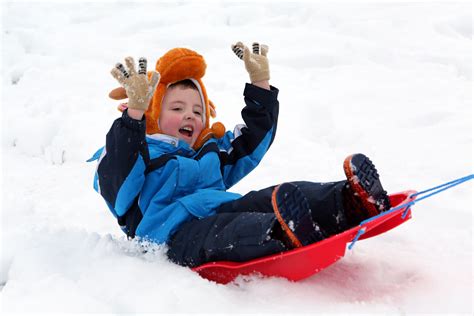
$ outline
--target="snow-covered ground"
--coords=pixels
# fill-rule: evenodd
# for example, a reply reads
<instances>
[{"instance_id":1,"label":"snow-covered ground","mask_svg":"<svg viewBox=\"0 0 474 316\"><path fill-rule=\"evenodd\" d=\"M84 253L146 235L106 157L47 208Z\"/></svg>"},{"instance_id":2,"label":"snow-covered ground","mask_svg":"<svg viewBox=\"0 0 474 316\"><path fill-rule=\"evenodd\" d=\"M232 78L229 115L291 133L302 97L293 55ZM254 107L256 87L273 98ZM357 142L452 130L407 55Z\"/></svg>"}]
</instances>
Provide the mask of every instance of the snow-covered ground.
<instances>
[{"instance_id":1,"label":"snow-covered ground","mask_svg":"<svg viewBox=\"0 0 474 316\"><path fill-rule=\"evenodd\" d=\"M75 2L67 5L56 1L43 3L2 3L2 244L0 281L2 312L191 313L392 313L396 314L427 313L471 314L473 290L472 257L472 183L465 184L413 206L413 219L386 234L360 242L338 263L304 281L293 283L283 279L240 278L236 283L221 286L203 279L191 271L168 262L161 247L144 255L136 244L125 239L99 195L91 189L95 165L85 162L103 143L112 121L118 116L117 103L107 98L108 91L118 85L108 71L126 56L147 56L151 64L168 49L183 45L204 54L209 67L204 80L210 97L217 106L218 118L229 128L241 122L242 92L247 75L243 65L230 50L231 43L259 41L270 45L271 83L280 89L280 118L276 141L261 165L232 190L241 193L289 180L329 181L343 179L342 162L347 154L363 151L376 163L388 192L427 188L473 172L472 155L472 7L470 2L344 2L186 2Z\"/></svg>"}]
</instances>

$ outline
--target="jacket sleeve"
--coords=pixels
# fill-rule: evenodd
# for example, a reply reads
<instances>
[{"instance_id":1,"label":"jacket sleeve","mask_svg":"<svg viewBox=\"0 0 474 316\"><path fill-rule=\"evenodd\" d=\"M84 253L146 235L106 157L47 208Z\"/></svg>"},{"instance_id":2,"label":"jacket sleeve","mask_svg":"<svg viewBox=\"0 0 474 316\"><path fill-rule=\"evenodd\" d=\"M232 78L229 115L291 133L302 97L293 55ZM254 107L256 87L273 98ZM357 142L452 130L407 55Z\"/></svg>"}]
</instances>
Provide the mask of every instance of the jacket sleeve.
<instances>
[{"instance_id":1,"label":"jacket sleeve","mask_svg":"<svg viewBox=\"0 0 474 316\"><path fill-rule=\"evenodd\" d=\"M124 215L130 207L141 190L145 179L145 169L149 158L145 136L145 120L138 121L133 119L128 116L127 111L124 111L121 118L115 120L106 137L106 146L89 160L99 160L94 180L94 188L106 201L109 208L116 217Z\"/></svg>"},{"instance_id":2,"label":"jacket sleeve","mask_svg":"<svg viewBox=\"0 0 474 316\"><path fill-rule=\"evenodd\" d=\"M269 148L273 141L276 133L279 108L278 95L279 90L273 86L270 90L263 89L253 85L247 84L244 91L244 100L246 105L242 111L242 115L245 125L237 125L233 132L228 132L217 142L220 149L219 155L221 162L221 170L226 188L230 188L256 167L259 163Z\"/></svg>"}]
</instances>

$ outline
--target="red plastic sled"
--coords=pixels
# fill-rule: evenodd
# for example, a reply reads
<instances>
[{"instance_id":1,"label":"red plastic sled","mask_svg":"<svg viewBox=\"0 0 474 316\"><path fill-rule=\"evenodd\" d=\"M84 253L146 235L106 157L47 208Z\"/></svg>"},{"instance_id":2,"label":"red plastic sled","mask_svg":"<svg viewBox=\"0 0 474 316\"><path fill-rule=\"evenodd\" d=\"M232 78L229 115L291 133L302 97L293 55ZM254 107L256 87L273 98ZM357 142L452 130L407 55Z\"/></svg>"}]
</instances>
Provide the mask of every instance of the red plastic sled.
<instances>
[{"instance_id":1,"label":"red plastic sled","mask_svg":"<svg viewBox=\"0 0 474 316\"><path fill-rule=\"evenodd\" d=\"M365 233L360 236L359 240L369 238L383 233L403 223L411 218L411 209L402 208L398 210L387 214L373 220L361 226L357 226L319 242L310 245L285 252L260 258L245 262L234 262L224 261L208 263L192 269L204 278L223 284L231 282L239 275L259 274L265 276L274 276L287 278L288 280L297 281L308 277L319 272L330 265L334 263L344 256L346 250L347 244L353 241L360 229L365 229ZM410 198L410 196L417 192L410 190L390 195L391 204L393 208L406 203L413 201L414 197ZM405 218L402 218L402 214L407 211Z\"/></svg>"}]
</instances>

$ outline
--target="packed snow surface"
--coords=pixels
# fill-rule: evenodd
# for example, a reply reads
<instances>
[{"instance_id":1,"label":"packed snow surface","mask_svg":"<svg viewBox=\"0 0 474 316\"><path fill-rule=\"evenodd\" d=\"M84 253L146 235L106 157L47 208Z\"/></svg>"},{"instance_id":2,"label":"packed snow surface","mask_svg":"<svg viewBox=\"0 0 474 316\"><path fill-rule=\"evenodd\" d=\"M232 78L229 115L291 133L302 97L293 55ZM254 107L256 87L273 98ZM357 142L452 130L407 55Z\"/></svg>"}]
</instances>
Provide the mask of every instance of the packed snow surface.
<instances>
[{"instance_id":1,"label":"packed snow surface","mask_svg":"<svg viewBox=\"0 0 474 316\"><path fill-rule=\"evenodd\" d=\"M344 179L342 163L346 155L358 152L367 154L377 166L386 191L393 193L409 189L421 190L472 173L472 10L470 2L296 2L176 1L158 2L123 1L55 3L2 2L2 242L0 284L3 312L188 313L380 313L409 314L418 312L472 314L473 277L472 272L472 183L467 183L414 205L412 220L383 235L360 242L337 263L310 278L296 283L277 278L241 277L232 284L220 285L203 279L190 270L167 261L164 248L148 244L146 255L141 251L144 246L125 238L100 196L91 187L96 164L84 162L105 142L105 134L118 114L116 102L107 97L109 91L119 85L108 72L126 56L147 57L151 68L161 54L174 47L189 47L204 55L208 65L204 81L211 100L217 105L218 119L230 129L241 122L242 92L248 77L243 64L229 48L236 41L266 43L270 48L271 84L280 89L280 116L276 140L259 167L231 190L242 193L291 180L323 182Z\"/></svg>"}]
</instances>

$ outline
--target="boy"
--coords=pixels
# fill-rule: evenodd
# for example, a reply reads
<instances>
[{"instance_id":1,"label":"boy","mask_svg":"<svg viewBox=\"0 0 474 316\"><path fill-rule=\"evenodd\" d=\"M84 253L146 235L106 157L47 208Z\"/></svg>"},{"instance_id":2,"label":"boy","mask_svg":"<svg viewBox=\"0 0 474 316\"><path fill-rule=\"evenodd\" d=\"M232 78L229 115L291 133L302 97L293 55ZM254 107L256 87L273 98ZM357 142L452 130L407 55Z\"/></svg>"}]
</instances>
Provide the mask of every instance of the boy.
<instances>
[{"instance_id":1,"label":"boy","mask_svg":"<svg viewBox=\"0 0 474 316\"><path fill-rule=\"evenodd\" d=\"M268 47L254 42L251 51L240 42L231 46L234 53L243 60L251 81L244 89L245 105L241 115L246 125L237 125L233 132L226 132L221 123L210 125L209 118L215 116L215 106L209 101L202 80L206 66L203 58L195 52L184 48L172 49L158 60L155 71L146 76L146 60L140 59L138 73L132 58L126 58L127 69L120 63L112 70L112 74L123 86L111 92L111 98L130 98L122 116L114 122L106 138L106 145L96 153L91 160L99 160L93 186L102 196L123 230L131 238L138 237L169 245L168 257L178 264L193 267L212 261L244 261L307 245L343 231L364 219L390 208L389 200L380 183L376 169L369 159L361 154L349 156L344 163L344 170L348 180L332 183L293 182L250 192L244 196L226 191L256 167L272 143L276 132L279 104L277 99L278 89L269 85Z\"/></svg>"}]
</instances>

